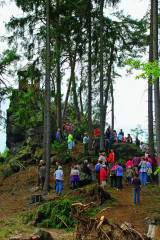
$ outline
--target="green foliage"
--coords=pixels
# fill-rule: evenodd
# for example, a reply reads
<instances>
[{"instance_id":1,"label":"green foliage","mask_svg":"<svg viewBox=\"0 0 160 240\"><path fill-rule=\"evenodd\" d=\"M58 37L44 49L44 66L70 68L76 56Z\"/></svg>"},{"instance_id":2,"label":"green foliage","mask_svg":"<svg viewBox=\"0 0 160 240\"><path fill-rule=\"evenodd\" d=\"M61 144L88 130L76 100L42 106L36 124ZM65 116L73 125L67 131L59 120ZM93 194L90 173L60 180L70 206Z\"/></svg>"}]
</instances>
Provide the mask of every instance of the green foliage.
<instances>
[{"instance_id":1,"label":"green foliage","mask_svg":"<svg viewBox=\"0 0 160 240\"><path fill-rule=\"evenodd\" d=\"M0 157L5 158L6 158L9 150L9 148L6 148L2 154L0 151Z\"/></svg>"},{"instance_id":2,"label":"green foliage","mask_svg":"<svg viewBox=\"0 0 160 240\"><path fill-rule=\"evenodd\" d=\"M11 97L11 102L10 107L8 111L12 114L16 115L18 117L14 120L16 124L22 126L20 127L25 127L25 129L27 129L31 127L35 127L40 123L43 121L43 98L42 94L39 89L31 87L27 92L19 91L13 91L13 93Z\"/></svg>"},{"instance_id":3,"label":"green foliage","mask_svg":"<svg viewBox=\"0 0 160 240\"><path fill-rule=\"evenodd\" d=\"M125 143L115 143L113 144L113 148L115 155L115 162L117 162L121 163L124 168L127 160L128 162L129 158L130 157L135 157L137 153L139 153L141 157L142 156L142 152L140 148L135 144Z\"/></svg>"},{"instance_id":4,"label":"green foliage","mask_svg":"<svg viewBox=\"0 0 160 240\"><path fill-rule=\"evenodd\" d=\"M82 118L81 121L81 123L78 123L76 127L73 131L73 134L76 139L80 141L82 141L83 137L84 137L84 133L87 132L88 128L88 123L86 119L84 118Z\"/></svg>"},{"instance_id":5,"label":"green foliage","mask_svg":"<svg viewBox=\"0 0 160 240\"><path fill-rule=\"evenodd\" d=\"M156 172L155 170L154 175L155 175L159 174L157 173L160 172L160 167L159 165L156 169Z\"/></svg>"},{"instance_id":6,"label":"green foliage","mask_svg":"<svg viewBox=\"0 0 160 240\"><path fill-rule=\"evenodd\" d=\"M71 211L73 214L73 210L71 206L72 202L69 200L62 200L54 202L48 204L44 204L41 206L40 206L39 210L30 215L25 219L25 223L27 223L33 219L38 214L42 215L41 216L36 224L37 227L46 227L59 229L60 228L66 228L65 224L60 220L62 219L67 225L67 226L72 228L75 227L75 223L74 219L70 213Z\"/></svg>"},{"instance_id":7,"label":"green foliage","mask_svg":"<svg viewBox=\"0 0 160 240\"><path fill-rule=\"evenodd\" d=\"M160 75L160 67L158 66L158 62L157 60L153 62L150 62L142 63L139 61L137 61L132 59L130 60L126 60L126 64L130 66L131 67L130 70L137 69L137 70L141 70L143 72L140 75L136 76L137 79L142 78L148 80L148 78L151 78L151 84L153 84L157 79Z\"/></svg>"},{"instance_id":8,"label":"green foliage","mask_svg":"<svg viewBox=\"0 0 160 240\"><path fill-rule=\"evenodd\" d=\"M53 144L51 144L51 149L59 153L61 153L67 150L68 149L68 145L66 141L62 142L59 144L59 142L55 140Z\"/></svg>"},{"instance_id":9,"label":"green foliage","mask_svg":"<svg viewBox=\"0 0 160 240\"><path fill-rule=\"evenodd\" d=\"M140 134L141 136L144 132L144 130L140 127L142 126L138 124L136 128L135 129L131 129L131 132L133 132L137 138Z\"/></svg>"},{"instance_id":10,"label":"green foliage","mask_svg":"<svg viewBox=\"0 0 160 240\"><path fill-rule=\"evenodd\" d=\"M78 200L72 197L66 200L54 201L51 203L44 204L40 206L38 210L33 213L28 215L24 220L25 224L29 223L30 221L36 217L37 218L36 225L37 227L54 228L58 229L65 228L66 228L65 224L62 222L64 221L70 229L75 227L75 221L73 217L70 213L71 211L72 215L74 213L74 209L71 207L72 203L75 203L75 200ZM95 204L92 206L83 213L90 217L95 217L99 211ZM82 200L81 203L84 203Z\"/></svg>"},{"instance_id":11,"label":"green foliage","mask_svg":"<svg viewBox=\"0 0 160 240\"><path fill-rule=\"evenodd\" d=\"M29 145L21 147L20 151L16 154L15 159L20 160L18 161L23 161L27 159L31 156L31 150Z\"/></svg>"},{"instance_id":12,"label":"green foliage","mask_svg":"<svg viewBox=\"0 0 160 240\"><path fill-rule=\"evenodd\" d=\"M14 48L10 50L8 49L3 51L2 54L1 56L0 54L0 60L1 58L0 65L1 65L5 68L6 66L10 65L13 61L21 59L20 58L20 56L16 53L17 51L18 50Z\"/></svg>"}]
</instances>

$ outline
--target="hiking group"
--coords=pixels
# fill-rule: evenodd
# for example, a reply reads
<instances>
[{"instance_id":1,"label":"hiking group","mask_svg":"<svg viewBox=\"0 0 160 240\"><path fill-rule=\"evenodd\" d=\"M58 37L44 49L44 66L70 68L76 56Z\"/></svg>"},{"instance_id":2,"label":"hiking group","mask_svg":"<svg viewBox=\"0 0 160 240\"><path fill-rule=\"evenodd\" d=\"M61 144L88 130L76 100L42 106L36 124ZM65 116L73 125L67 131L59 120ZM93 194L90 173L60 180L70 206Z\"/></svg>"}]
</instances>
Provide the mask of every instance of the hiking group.
<instances>
[{"instance_id":1,"label":"hiking group","mask_svg":"<svg viewBox=\"0 0 160 240\"><path fill-rule=\"evenodd\" d=\"M135 143L141 150L143 154L141 158L138 152L134 158L129 158L126 164L126 168L122 167L120 163L115 162L114 152L112 147L115 142L125 142L130 144L134 143L130 134L128 134L126 138L121 128L118 137L115 129L111 134L110 127L105 131L105 151L100 153L100 130L95 128L94 135L93 145L95 156L99 156L97 160L97 164L95 165L94 169L89 166L88 160L84 160L83 166L79 167L76 163L72 165L71 169L70 178L71 176L70 183L72 186L72 190L77 189L80 187L82 179L81 177L82 173L88 176L89 181L96 181L105 190L107 182L110 178L110 188L116 187L118 191L124 190L124 181L126 182L126 186L129 185L133 186L133 204L140 204L140 191L141 187L152 182L152 160L143 142L140 143L139 139L136 136ZM57 161L56 164L54 175L56 194L61 194L64 177L62 166L61 167ZM65 132L65 136L68 140L68 150L67 152L71 151L75 144L73 137L73 127L68 123L68 128L64 125ZM38 178L38 185L40 185L41 180L41 189L43 190L45 178L45 164L42 159L38 167L39 171ZM85 132L83 139L84 151L84 156L88 156L88 148L89 138ZM61 138L60 129L58 129L56 134L56 138L61 144ZM156 166L157 164L157 157L156 159ZM124 177L124 171L125 173L125 180Z\"/></svg>"}]
</instances>

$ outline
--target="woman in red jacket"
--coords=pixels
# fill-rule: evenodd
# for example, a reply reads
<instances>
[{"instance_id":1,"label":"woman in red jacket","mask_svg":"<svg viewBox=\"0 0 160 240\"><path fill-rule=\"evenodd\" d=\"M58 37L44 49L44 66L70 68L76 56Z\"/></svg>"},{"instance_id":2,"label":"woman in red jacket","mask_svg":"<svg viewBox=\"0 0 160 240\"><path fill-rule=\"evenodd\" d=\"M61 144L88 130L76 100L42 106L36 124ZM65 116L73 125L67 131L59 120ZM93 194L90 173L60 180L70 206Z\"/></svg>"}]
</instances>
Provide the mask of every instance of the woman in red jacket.
<instances>
[{"instance_id":1,"label":"woman in red jacket","mask_svg":"<svg viewBox=\"0 0 160 240\"><path fill-rule=\"evenodd\" d=\"M109 169L111 169L114 165L114 153L112 148L110 151L109 149L109 159L108 157Z\"/></svg>"},{"instance_id":2,"label":"woman in red jacket","mask_svg":"<svg viewBox=\"0 0 160 240\"><path fill-rule=\"evenodd\" d=\"M100 173L100 178L101 184L103 189L105 190L106 183L107 177L106 165L103 165L101 170Z\"/></svg>"}]
</instances>

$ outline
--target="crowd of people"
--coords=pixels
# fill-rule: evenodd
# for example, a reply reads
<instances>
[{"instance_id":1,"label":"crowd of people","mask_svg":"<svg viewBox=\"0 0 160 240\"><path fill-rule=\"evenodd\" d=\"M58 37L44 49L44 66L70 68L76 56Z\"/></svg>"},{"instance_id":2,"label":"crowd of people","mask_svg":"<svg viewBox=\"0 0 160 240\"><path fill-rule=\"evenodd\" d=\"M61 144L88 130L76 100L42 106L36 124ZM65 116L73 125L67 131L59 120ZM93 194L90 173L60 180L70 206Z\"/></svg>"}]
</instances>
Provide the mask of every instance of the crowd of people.
<instances>
[{"instance_id":1,"label":"crowd of people","mask_svg":"<svg viewBox=\"0 0 160 240\"><path fill-rule=\"evenodd\" d=\"M88 160L84 160L83 166L81 167L76 164L72 164L70 176L71 177L70 182L72 186L72 190L79 188L81 179L80 174L82 172L88 175L91 181L96 181L105 190L106 185L108 180L110 179L109 183L111 188L115 187L119 191L124 189L124 185L128 185L133 186L133 204L140 204L140 191L141 187L152 182L152 166L153 162L150 155L146 151L145 156L140 157L137 153L136 156L132 158L130 157L126 163L125 170L120 163L115 162L113 149L108 151L108 155L104 152L100 153L97 164L95 165L94 169L89 166ZM61 167L57 161L56 166L54 170L54 177L56 193L60 195L62 191L62 187L64 179L64 173L63 175L62 165ZM39 171L38 178L38 184L39 186L41 181L41 190L43 190L45 178L45 164L43 160L41 160L38 166ZM124 176L124 171L125 173L125 179ZM157 163L157 157L156 160Z\"/></svg>"},{"instance_id":2,"label":"crowd of people","mask_svg":"<svg viewBox=\"0 0 160 240\"><path fill-rule=\"evenodd\" d=\"M63 130L64 138L67 139L68 143L68 151L67 151L68 153L72 151L72 149L75 145L75 142L73 137L73 133L74 127L75 129L77 125L76 121L74 125L70 124L72 123L67 123L63 125ZM62 140L61 131L60 133L60 128L58 128L56 134L56 139L59 143L60 144Z\"/></svg>"},{"instance_id":3,"label":"crowd of people","mask_svg":"<svg viewBox=\"0 0 160 240\"><path fill-rule=\"evenodd\" d=\"M140 147L143 153L147 152L146 151L145 144L138 139L138 137L135 138L135 140L134 142L130 134L127 134L127 136L125 138L123 130L121 129L118 134L117 134L116 130L111 131L110 126L106 129L104 136L104 148L107 154L108 150L112 149L114 143L117 142L130 143L134 143L139 147ZM68 151L66 152L71 152L73 147L75 146L75 142L73 134L73 130L77 127L77 122L74 123L76 124L67 123L63 125L63 130L64 138L67 139L68 143ZM92 140L92 148L94 151L95 156L98 156L100 151L100 131L97 127L94 131L94 136ZM89 138L87 134L88 133L84 133L83 141L84 149L84 156L87 156L88 154L88 148ZM60 129L58 129L56 133L56 139L60 144L61 142L62 137L61 134Z\"/></svg>"},{"instance_id":4,"label":"crowd of people","mask_svg":"<svg viewBox=\"0 0 160 240\"><path fill-rule=\"evenodd\" d=\"M135 141L134 142L130 134L127 134L126 138L125 136L124 138L124 133L122 129L121 129L119 133L117 134L116 130L113 130L113 132L111 132L110 127L108 127L104 135L104 149L106 152L107 154L108 150L112 149L114 143L119 142L128 143L132 144L132 143L136 144L141 149L144 154L146 152L146 148L144 143L139 140L137 136L135 139ZM95 156L98 156L100 151L100 131L98 128L94 130L94 137L92 143L92 148L94 151ZM88 148L89 138L85 132L83 140L84 148L84 155L87 156L88 154Z\"/></svg>"},{"instance_id":5,"label":"crowd of people","mask_svg":"<svg viewBox=\"0 0 160 240\"><path fill-rule=\"evenodd\" d=\"M116 163L112 146L115 142L119 142L134 143L130 134L125 137L122 128L117 136L116 129L111 133L110 126L105 133L105 151L100 153L100 130L95 128L94 135L93 145L95 156L99 156L98 161L93 170L86 159L81 167L76 164L72 165L71 172L70 176L71 176L70 182L73 190L79 188L81 179L80 174L82 172L90 177L90 181L97 181L98 185L99 183L105 191L106 184L109 178L110 186L111 188L115 187L119 191L124 189L124 184L133 186L133 204L140 204L140 190L142 186L144 186L152 181L152 166L153 162L149 153L146 149L145 144L136 137L134 144L141 148L143 154L142 158L138 153L134 158L129 158L126 164L125 169L120 163ZM54 175L56 194L61 194L64 177L62 166L61 167L57 161L56 164ZM73 125L69 124L64 125L65 136L68 140L68 152L71 151L74 146L73 131ZM41 181L41 189L43 190L44 186L45 176L45 164L43 160L41 160L38 166L38 187ZM84 151L84 155L87 156L88 154L88 148L89 138L85 132L83 139ZM56 138L61 144L61 136L60 129L58 129L56 134ZM157 167L157 158L155 158L156 162ZM125 170L125 180L124 177L124 170Z\"/></svg>"}]
</instances>

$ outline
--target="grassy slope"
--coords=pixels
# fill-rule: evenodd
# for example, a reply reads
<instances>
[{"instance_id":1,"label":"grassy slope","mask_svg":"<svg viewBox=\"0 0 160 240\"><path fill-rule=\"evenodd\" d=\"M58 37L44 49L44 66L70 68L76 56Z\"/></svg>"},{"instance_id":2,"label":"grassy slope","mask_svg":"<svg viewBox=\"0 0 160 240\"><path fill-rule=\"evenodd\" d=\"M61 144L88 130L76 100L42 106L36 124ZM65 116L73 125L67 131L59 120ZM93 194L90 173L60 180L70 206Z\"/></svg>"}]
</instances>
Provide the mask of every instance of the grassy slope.
<instances>
[{"instance_id":1,"label":"grassy slope","mask_svg":"<svg viewBox=\"0 0 160 240\"><path fill-rule=\"evenodd\" d=\"M37 204L30 205L30 198L31 194L28 190L37 186L37 169L35 166L31 166L31 167L22 171L18 173L14 174L3 181L0 186L0 239L6 239L12 235L17 236L15 235L23 234L24 236L28 236L34 232L35 228L32 226L23 224L22 220L24 216L38 208ZM117 224L121 225L121 223L126 222L130 223L139 231L143 234L147 232L148 226L146 219L147 217L152 219L156 217L159 213L160 205L160 198L158 194L158 185L155 183L142 188L141 193L141 206L133 206L132 186L125 186L125 191L118 191L114 188L109 188L110 180L107 183L106 190L110 193L114 200L107 202L98 208L100 210L109 206L101 215L105 215L105 216L111 224ZM68 164L64 166L64 173L65 179L63 187L63 193L61 199L66 199L67 198L73 196L78 199L83 198L82 193L79 196L79 191L73 191L68 188L68 182L70 171L70 167L72 163L68 163ZM73 239L73 233L67 233L62 230L50 230L57 239ZM47 196L52 200L60 199L55 193L55 190L53 180L53 169L51 169L51 175L50 184L52 188L50 194ZM82 150L82 146L77 146L77 148ZM75 148L73 155L77 153ZM89 188L92 186L87 186L84 188Z\"/></svg>"}]
</instances>

